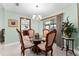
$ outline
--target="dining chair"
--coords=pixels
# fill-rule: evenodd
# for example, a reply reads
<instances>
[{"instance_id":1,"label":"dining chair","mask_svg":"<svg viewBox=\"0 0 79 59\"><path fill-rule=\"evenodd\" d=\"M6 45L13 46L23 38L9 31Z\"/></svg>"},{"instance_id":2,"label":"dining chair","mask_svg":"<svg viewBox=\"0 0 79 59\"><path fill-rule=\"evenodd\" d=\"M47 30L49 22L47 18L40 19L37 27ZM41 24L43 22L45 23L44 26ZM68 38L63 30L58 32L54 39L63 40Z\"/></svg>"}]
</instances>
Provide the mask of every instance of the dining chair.
<instances>
[{"instance_id":1,"label":"dining chair","mask_svg":"<svg viewBox=\"0 0 79 59\"><path fill-rule=\"evenodd\" d=\"M39 44L38 46L41 51L45 52L46 57L48 55L46 54L50 51L51 51L51 55L52 57L53 49L52 47L55 41L57 32L55 28L54 30L49 32L46 37L46 42Z\"/></svg>"},{"instance_id":2,"label":"dining chair","mask_svg":"<svg viewBox=\"0 0 79 59\"><path fill-rule=\"evenodd\" d=\"M35 33L36 32L32 29L30 29L28 30L29 38L32 39L34 37Z\"/></svg>"},{"instance_id":3,"label":"dining chair","mask_svg":"<svg viewBox=\"0 0 79 59\"><path fill-rule=\"evenodd\" d=\"M22 32L23 36L28 36L29 35L28 30L23 30Z\"/></svg>"},{"instance_id":4,"label":"dining chair","mask_svg":"<svg viewBox=\"0 0 79 59\"><path fill-rule=\"evenodd\" d=\"M21 45L21 55L22 53L24 57L25 53L25 50L28 49L32 48L33 46L33 44L31 42L24 39L23 38L22 33L17 29L16 29L19 35L19 37ZM26 37L26 39L27 39L27 38Z\"/></svg>"},{"instance_id":5,"label":"dining chair","mask_svg":"<svg viewBox=\"0 0 79 59\"><path fill-rule=\"evenodd\" d=\"M43 29L43 38L45 41L46 37L46 36L49 32L49 30L47 29Z\"/></svg>"},{"instance_id":6,"label":"dining chair","mask_svg":"<svg viewBox=\"0 0 79 59\"><path fill-rule=\"evenodd\" d=\"M5 29L1 29L0 34L0 43L4 43L5 41L5 35L4 37L5 33Z\"/></svg>"}]
</instances>

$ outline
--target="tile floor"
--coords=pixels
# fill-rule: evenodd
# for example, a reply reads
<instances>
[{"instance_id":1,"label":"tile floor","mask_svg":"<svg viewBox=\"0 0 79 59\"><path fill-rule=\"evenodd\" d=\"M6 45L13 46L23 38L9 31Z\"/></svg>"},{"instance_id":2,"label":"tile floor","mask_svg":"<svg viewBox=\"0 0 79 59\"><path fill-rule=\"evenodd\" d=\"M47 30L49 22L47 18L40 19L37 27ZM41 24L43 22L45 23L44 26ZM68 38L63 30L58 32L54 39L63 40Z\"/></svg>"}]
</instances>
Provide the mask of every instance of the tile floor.
<instances>
[{"instance_id":1,"label":"tile floor","mask_svg":"<svg viewBox=\"0 0 79 59\"><path fill-rule=\"evenodd\" d=\"M21 56L19 43L9 46L5 46L4 44L2 45L0 45L0 56ZM54 52L53 50L53 56L66 56L66 52L64 48L64 50L60 50L62 49L56 46L58 45L54 44L53 48ZM43 55L45 54L41 53L38 55L34 53L33 52L31 49L28 49L25 51L27 57L28 56L45 56ZM72 53L68 53L68 56L73 56L73 54ZM48 55L51 56L50 52L49 51Z\"/></svg>"}]
</instances>

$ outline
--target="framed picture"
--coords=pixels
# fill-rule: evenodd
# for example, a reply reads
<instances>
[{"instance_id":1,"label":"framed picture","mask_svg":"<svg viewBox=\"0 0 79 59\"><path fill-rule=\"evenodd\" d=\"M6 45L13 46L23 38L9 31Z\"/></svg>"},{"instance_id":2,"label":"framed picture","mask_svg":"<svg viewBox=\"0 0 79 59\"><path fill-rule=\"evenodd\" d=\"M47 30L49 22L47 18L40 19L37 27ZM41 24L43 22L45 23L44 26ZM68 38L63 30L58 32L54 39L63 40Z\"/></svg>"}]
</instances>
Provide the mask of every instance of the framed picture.
<instances>
[{"instance_id":1,"label":"framed picture","mask_svg":"<svg viewBox=\"0 0 79 59\"><path fill-rule=\"evenodd\" d=\"M18 27L18 20L10 19L8 19L8 26L11 27Z\"/></svg>"}]
</instances>

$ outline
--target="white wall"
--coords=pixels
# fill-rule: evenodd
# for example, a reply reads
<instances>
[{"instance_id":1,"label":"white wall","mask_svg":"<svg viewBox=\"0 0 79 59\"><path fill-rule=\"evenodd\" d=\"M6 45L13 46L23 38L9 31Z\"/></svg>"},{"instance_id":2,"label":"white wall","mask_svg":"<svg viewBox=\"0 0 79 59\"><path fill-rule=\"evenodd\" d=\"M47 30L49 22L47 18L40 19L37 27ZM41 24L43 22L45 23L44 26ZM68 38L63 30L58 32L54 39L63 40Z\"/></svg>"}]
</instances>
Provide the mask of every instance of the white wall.
<instances>
[{"instance_id":1,"label":"white wall","mask_svg":"<svg viewBox=\"0 0 79 59\"><path fill-rule=\"evenodd\" d=\"M77 8L77 4L75 3L71 4L73 5L68 6L68 7L63 9L64 15L64 21L66 21L66 19L69 15L69 21L74 24L77 29L78 27L78 21Z\"/></svg>"},{"instance_id":2,"label":"white wall","mask_svg":"<svg viewBox=\"0 0 79 59\"><path fill-rule=\"evenodd\" d=\"M4 10L1 6L0 9L0 27L3 28L3 24L4 20L3 18L4 14L4 12L3 14Z\"/></svg>"},{"instance_id":3,"label":"white wall","mask_svg":"<svg viewBox=\"0 0 79 59\"><path fill-rule=\"evenodd\" d=\"M17 32L16 33L16 28L17 28L21 27L19 25L19 21L21 16L27 16L22 14L9 11L5 11L5 27L4 25L5 29L5 35L6 39L5 37L6 43L10 43L19 41L19 40L18 37L19 39ZM13 19L18 20L18 27L8 27L8 19L11 19L9 18Z\"/></svg>"},{"instance_id":4,"label":"white wall","mask_svg":"<svg viewBox=\"0 0 79 59\"><path fill-rule=\"evenodd\" d=\"M19 40L18 33L17 35L16 28L19 28L19 24L18 23L18 27L8 27L8 19L14 19L19 21L20 17L23 16L27 16L19 13L17 13L5 10L2 8L0 8L0 28L5 28L5 44L16 42Z\"/></svg>"},{"instance_id":5,"label":"white wall","mask_svg":"<svg viewBox=\"0 0 79 59\"><path fill-rule=\"evenodd\" d=\"M19 13L15 13L16 12L8 11L3 9L3 8L0 8L0 26L1 28L5 28L5 44L8 44L8 43L13 43L13 42L16 42L19 41L18 34L17 35L16 28L19 28L19 24L18 24L18 27L8 27L8 19L15 19L15 20L18 20L18 22L21 16L27 16L27 15L24 15ZM40 35L42 36L43 23L39 21L39 24L38 21L36 21L36 19L35 20L31 20L32 21L32 24L31 25L32 27L35 30L36 33L38 33L39 32ZM39 25L40 24L40 25ZM39 25L39 26L38 25Z\"/></svg>"}]
</instances>

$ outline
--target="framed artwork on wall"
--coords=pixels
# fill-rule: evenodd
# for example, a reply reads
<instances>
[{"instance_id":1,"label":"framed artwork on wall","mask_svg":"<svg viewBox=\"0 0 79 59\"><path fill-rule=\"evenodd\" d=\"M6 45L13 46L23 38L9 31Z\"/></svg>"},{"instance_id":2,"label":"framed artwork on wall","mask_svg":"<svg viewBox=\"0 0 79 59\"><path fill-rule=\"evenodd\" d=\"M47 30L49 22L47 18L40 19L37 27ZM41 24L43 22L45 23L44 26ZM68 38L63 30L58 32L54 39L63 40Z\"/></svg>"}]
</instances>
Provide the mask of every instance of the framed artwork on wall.
<instances>
[{"instance_id":1,"label":"framed artwork on wall","mask_svg":"<svg viewBox=\"0 0 79 59\"><path fill-rule=\"evenodd\" d=\"M8 19L8 26L11 27L18 27L18 20L12 19Z\"/></svg>"}]
</instances>

